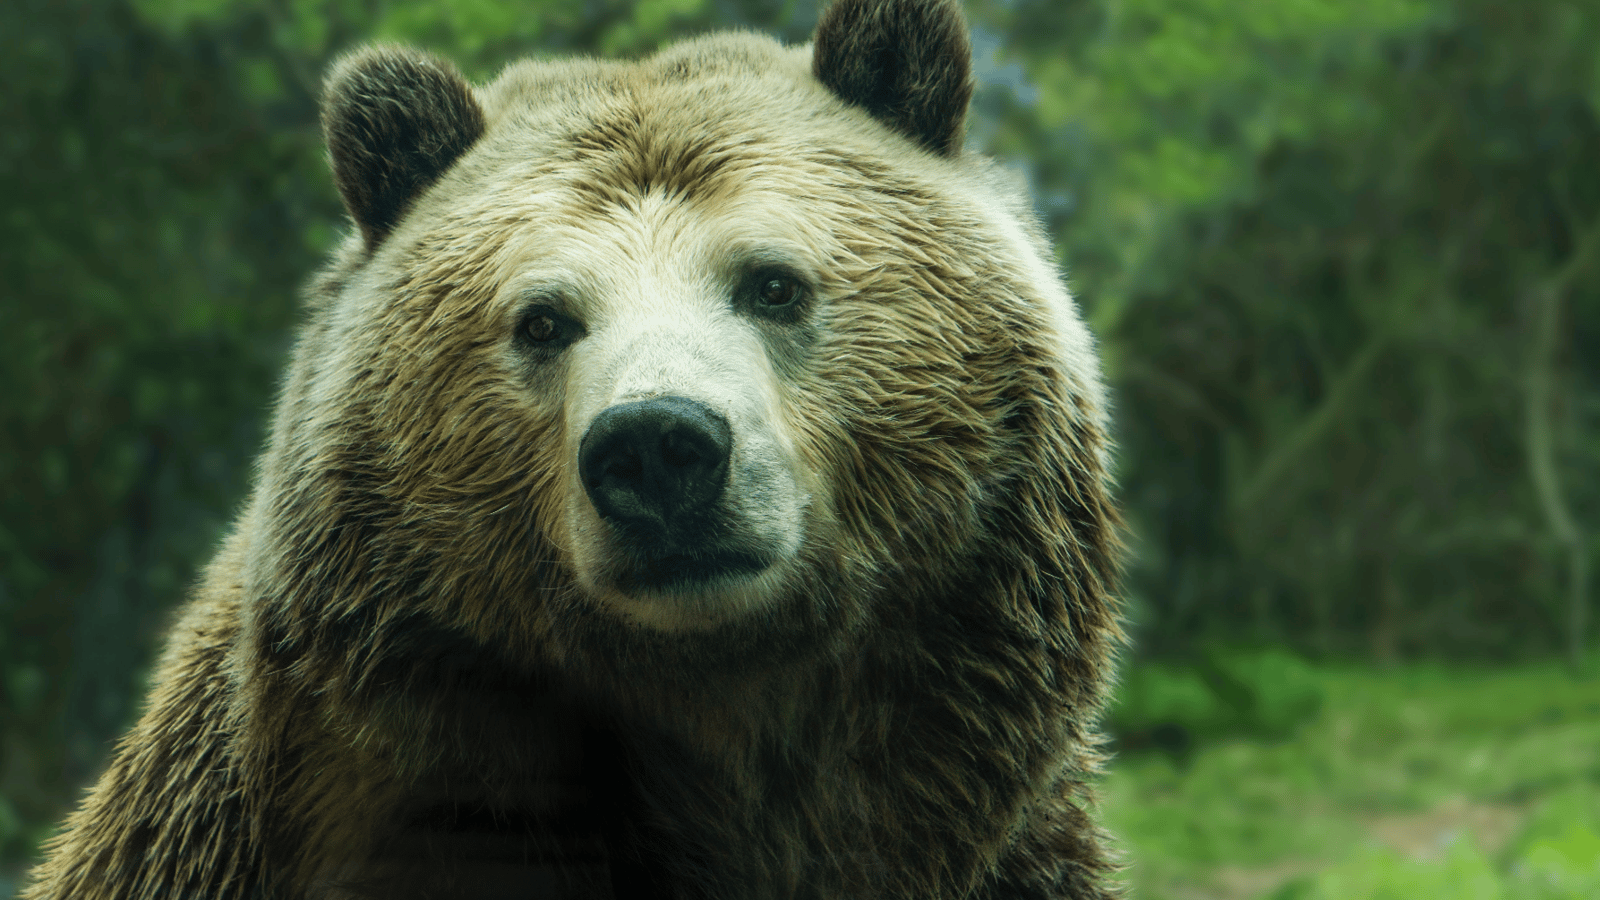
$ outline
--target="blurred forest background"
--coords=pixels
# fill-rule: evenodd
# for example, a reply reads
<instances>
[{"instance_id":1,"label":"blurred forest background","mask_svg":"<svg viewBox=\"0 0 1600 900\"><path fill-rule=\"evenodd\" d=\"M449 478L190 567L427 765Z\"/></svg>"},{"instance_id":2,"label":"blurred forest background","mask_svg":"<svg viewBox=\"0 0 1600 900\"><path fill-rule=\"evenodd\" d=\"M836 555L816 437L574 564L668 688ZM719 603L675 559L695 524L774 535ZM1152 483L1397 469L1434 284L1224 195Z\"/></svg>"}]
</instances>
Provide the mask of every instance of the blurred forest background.
<instances>
[{"instance_id":1,"label":"blurred forest background","mask_svg":"<svg viewBox=\"0 0 1600 900\"><path fill-rule=\"evenodd\" d=\"M1127 581L1136 645L1112 721L1121 756L1106 785L1106 817L1126 841L1136 897L1600 897L1600 692L1592 570L1600 542L1600 5L1590 0L968 0L980 82L968 142L1024 171L1101 346L1116 399L1122 487L1137 555ZM336 54L370 38L417 42L455 60L478 81L527 53L641 54L682 34L739 25L804 42L819 14L813 0L4 0L0 15L0 484L0 896L98 767L133 714L163 626L244 493L298 310L297 289L346 225L326 169L315 112L321 74Z\"/></svg>"}]
</instances>

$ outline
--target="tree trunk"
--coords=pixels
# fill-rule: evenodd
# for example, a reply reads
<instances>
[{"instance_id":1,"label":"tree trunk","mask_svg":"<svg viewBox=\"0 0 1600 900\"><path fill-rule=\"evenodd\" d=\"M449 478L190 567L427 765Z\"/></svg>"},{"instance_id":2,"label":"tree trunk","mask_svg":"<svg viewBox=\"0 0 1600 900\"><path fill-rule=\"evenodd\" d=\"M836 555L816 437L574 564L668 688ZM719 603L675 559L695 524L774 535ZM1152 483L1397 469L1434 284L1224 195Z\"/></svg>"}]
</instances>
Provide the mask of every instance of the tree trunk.
<instances>
[{"instance_id":1,"label":"tree trunk","mask_svg":"<svg viewBox=\"0 0 1600 900\"><path fill-rule=\"evenodd\" d=\"M1563 304L1570 282L1581 272L1600 245L1600 222L1583 232L1572 255L1557 273L1530 292L1532 344L1528 362L1525 441L1527 446L1529 472L1543 517L1553 539L1565 551L1568 561L1567 653L1575 670L1583 664L1588 624L1587 582L1588 578L1587 540L1571 514L1561 483L1552 420L1556 386L1556 347Z\"/></svg>"}]
</instances>

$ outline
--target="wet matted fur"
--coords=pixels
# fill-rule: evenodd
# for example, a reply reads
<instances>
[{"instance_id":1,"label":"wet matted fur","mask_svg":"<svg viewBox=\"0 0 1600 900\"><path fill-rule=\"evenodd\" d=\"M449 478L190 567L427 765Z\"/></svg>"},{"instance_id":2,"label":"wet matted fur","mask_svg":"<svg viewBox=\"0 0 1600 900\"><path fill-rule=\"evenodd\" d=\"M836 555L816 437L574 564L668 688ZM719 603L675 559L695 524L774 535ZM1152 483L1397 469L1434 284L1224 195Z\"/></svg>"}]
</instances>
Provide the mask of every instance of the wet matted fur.
<instances>
[{"instance_id":1,"label":"wet matted fur","mask_svg":"<svg viewBox=\"0 0 1600 900\"><path fill-rule=\"evenodd\" d=\"M1120 639L1114 596L1118 523L1108 484L1106 406L1092 345L1018 186L960 144L971 83L967 30L955 0L839 0L802 49L739 33L687 41L640 62L526 61L475 87L447 63L404 47L368 47L341 60L329 75L323 119L336 181L356 228L317 280L251 498L174 628L144 715L36 871L27 899L432 897L915 898L1112 898L1111 866L1085 784L1100 763L1095 725ZM688 488L640 487L639 466L667 465Z\"/></svg>"}]
</instances>

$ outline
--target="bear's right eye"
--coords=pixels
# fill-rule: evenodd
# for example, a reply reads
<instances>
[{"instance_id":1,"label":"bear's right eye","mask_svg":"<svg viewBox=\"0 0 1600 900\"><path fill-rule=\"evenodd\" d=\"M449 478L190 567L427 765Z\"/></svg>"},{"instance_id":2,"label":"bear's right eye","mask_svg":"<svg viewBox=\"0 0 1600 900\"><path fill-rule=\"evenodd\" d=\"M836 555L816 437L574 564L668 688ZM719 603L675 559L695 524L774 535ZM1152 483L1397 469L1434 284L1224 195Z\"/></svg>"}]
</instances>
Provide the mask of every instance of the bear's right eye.
<instances>
[{"instance_id":1,"label":"bear's right eye","mask_svg":"<svg viewBox=\"0 0 1600 900\"><path fill-rule=\"evenodd\" d=\"M524 332L529 339L537 343L545 343L555 340L559 335L559 328L553 318L547 315L537 315L529 318L524 327Z\"/></svg>"},{"instance_id":2,"label":"bear's right eye","mask_svg":"<svg viewBox=\"0 0 1600 900\"><path fill-rule=\"evenodd\" d=\"M523 315L517 330L525 345L541 353L546 353L560 350L577 338L581 330L577 323L548 306L541 304L529 308Z\"/></svg>"}]
</instances>

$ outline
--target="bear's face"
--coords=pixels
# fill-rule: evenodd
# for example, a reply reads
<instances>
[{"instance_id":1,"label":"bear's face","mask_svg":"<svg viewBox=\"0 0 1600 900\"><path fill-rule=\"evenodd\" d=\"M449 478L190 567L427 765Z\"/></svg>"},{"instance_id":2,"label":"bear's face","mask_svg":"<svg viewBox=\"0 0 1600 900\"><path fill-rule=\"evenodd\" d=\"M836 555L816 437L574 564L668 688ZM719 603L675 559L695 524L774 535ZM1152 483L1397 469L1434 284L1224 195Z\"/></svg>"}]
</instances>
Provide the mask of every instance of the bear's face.
<instances>
[{"instance_id":1,"label":"bear's face","mask_svg":"<svg viewBox=\"0 0 1600 900\"><path fill-rule=\"evenodd\" d=\"M344 404L327 431L370 481L432 570L493 574L438 589L427 602L473 606L486 631L550 638L574 622L674 635L815 635L862 620L872 593L925 593L977 551L996 505L1027 464L1017 448L1039 442L1037 404L1060 386L1060 342L1082 331L1009 199L978 162L955 153L968 90L965 35L913 24L910 35L881 24L835 35L824 25L815 48L785 49L757 36L723 36L679 46L643 63L521 63L477 90L441 63L404 50L374 49L348 59L331 75L326 120L335 170L362 237L336 287L322 344L332 356L308 391ZM859 59L886 59L929 71L854 70ZM838 3L835 20L864 4Z\"/></svg>"},{"instance_id":2,"label":"bear's face","mask_svg":"<svg viewBox=\"0 0 1600 900\"><path fill-rule=\"evenodd\" d=\"M534 179L512 192L540 198L505 255L493 305L502 310L502 376L524 388L526 403L503 414L534 419L557 458L548 462L556 481L540 494L539 531L568 567L584 598L636 623L667 630L710 627L751 613L787 594L803 547L817 544L829 504L819 456L794 424L803 421L804 381L814 370L819 307L836 291L817 252L785 218L805 215L802 208L774 211L748 173L739 184L696 183L678 191L628 188L601 172L632 151L620 148L582 158L578 173ZM597 184L617 196L594 196Z\"/></svg>"}]
</instances>

